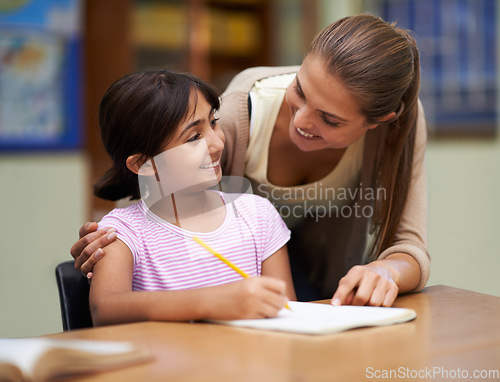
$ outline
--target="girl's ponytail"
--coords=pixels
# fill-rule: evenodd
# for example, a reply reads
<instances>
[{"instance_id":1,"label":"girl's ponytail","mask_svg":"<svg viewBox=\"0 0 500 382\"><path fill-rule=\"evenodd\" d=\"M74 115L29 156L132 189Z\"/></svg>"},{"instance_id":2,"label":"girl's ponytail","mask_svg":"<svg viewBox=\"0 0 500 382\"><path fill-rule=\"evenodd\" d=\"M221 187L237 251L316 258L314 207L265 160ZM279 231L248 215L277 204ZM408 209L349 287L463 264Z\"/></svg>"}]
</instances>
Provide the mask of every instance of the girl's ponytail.
<instances>
[{"instance_id":1,"label":"girl's ponytail","mask_svg":"<svg viewBox=\"0 0 500 382\"><path fill-rule=\"evenodd\" d=\"M118 171L112 166L103 176L94 183L93 188L94 195L106 200L116 201L130 196L130 200L140 199L140 193L137 180L137 175L125 168L126 171Z\"/></svg>"}]
</instances>

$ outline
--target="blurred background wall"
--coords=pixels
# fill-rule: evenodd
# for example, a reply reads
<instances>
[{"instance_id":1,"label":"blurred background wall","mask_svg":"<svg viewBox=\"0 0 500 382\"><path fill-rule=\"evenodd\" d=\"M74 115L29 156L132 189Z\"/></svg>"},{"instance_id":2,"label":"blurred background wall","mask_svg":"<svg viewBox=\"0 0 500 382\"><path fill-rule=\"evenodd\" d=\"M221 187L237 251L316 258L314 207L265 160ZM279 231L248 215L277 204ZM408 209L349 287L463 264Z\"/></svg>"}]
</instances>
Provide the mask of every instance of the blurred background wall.
<instances>
[{"instance_id":1,"label":"blurred background wall","mask_svg":"<svg viewBox=\"0 0 500 382\"><path fill-rule=\"evenodd\" d=\"M0 118L0 337L23 337L62 331L54 269L57 263L70 259L69 249L78 237L78 229L86 221L98 218L114 206L91 197L91 182L105 171L109 164L100 142L96 118L98 102L108 85L122 75L138 68L161 66L192 71L223 89L234 74L248 66L299 64L309 43L316 32L338 18L367 11L386 17L391 15L415 24L416 3L438 8L438 0L371 0L191 0L185 1L135 0L37 0L25 1L19 0L0 5L0 109L4 108ZM432 258L432 270L429 285L444 284L500 296L498 277L500 258L496 239L500 231L500 144L497 132L498 90L498 9L494 7L493 23L494 37L484 48L492 54L495 78L487 80L489 92L479 105L495 102L493 114L482 113L470 119L461 116L458 123L446 124L453 112L440 117L436 102L451 98L433 93L432 86L422 89L421 97L429 111L430 133L427 154L429 205L429 248ZM19 141L5 125L6 105L16 95L6 90L11 77L1 76L8 69L6 63L14 57L26 60L27 54L20 54L20 40L12 35L25 33L26 27L15 28L7 21L17 13L34 7L34 14L47 10L41 4L56 6L46 24L52 39L55 35L63 49L69 49L74 61L61 59L62 75L55 80L70 83L57 98L64 105L74 102L73 109L64 108L62 128L73 132L73 136L48 134L40 138L32 130L23 131ZM461 25L456 35L477 33L478 26L485 23L474 13L462 14L460 10L446 15L446 26ZM449 50L448 40L437 46L437 36L416 36L419 46L432 56L435 64L445 59L435 54ZM496 4L495 0L449 1L441 3L454 4ZM471 56L459 44L455 53L462 57ZM423 77L435 75L433 66L423 69ZM64 65L70 66L77 71L72 75ZM77 89L77 97L71 97L71 89ZM34 69L20 65L29 74ZM471 75L484 73L480 67ZM22 85L30 88L29 77ZM450 84L464 80L451 78ZM16 113L23 116L28 109ZM470 38L480 43L475 35Z\"/></svg>"}]
</instances>

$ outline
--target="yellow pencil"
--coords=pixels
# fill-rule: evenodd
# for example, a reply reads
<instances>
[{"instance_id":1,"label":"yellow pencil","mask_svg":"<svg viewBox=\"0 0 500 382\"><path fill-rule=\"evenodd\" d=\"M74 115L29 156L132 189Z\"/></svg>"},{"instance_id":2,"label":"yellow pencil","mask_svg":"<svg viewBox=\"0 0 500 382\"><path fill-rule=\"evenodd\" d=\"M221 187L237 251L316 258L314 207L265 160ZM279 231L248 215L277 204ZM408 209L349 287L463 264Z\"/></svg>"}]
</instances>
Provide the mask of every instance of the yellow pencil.
<instances>
[{"instance_id":1,"label":"yellow pencil","mask_svg":"<svg viewBox=\"0 0 500 382\"><path fill-rule=\"evenodd\" d=\"M222 255L218 253L212 248L199 238L197 237L193 237L194 242L195 241L202 246L212 254L231 268L239 274L244 278L250 278L250 276L245 272L228 260ZM285 307L290 310L291 310L287 303Z\"/></svg>"}]
</instances>

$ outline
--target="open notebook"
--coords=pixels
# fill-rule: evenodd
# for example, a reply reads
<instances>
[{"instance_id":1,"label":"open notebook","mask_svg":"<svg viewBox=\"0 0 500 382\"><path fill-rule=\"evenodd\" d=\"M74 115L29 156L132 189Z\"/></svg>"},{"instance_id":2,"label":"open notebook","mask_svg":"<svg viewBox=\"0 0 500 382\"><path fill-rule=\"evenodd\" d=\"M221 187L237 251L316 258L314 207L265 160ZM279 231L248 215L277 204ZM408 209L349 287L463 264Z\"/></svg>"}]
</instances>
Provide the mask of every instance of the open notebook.
<instances>
[{"instance_id":1,"label":"open notebook","mask_svg":"<svg viewBox=\"0 0 500 382\"><path fill-rule=\"evenodd\" d=\"M282 309L277 317L273 318L257 319L248 319L225 321L211 321L227 325L257 329L299 333L310 334L329 334L360 327L390 325L410 321L416 317L416 313L413 309L358 306L334 306L327 304L299 302L289 301L290 310L286 309Z\"/></svg>"},{"instance_id":2,"label":"open notebook","mask_svg":"<svg viewBox=\"0 0 500 382\"><path fill-rule=\"evenodd\" d=\"M136 348L133 344L126 342L116 342L81 340L72 340L41 338L24 338L22 339L0 339L0 381L18 382L33 381L46 381L64 377L73 377L79 375L99 372L129 366L151 360L149 353L143 349Z\"/></svg>"}]
</instances>

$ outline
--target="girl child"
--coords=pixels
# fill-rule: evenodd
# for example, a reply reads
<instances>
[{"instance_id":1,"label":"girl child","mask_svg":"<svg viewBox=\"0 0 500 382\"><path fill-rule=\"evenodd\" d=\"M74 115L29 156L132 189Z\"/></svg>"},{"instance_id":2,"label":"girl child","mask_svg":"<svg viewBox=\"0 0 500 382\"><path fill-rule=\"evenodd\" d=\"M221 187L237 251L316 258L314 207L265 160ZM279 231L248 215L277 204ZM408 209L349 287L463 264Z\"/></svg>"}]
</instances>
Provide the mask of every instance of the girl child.
<instances>
[{"instance_id":1,"label":"girl child","mask_svg":"<svg viewBox=\"0 0 500 382\"><path fill-rule=\"evenodd\" d=\"M214 115L219 107L218 94L210 85L192 75L156 70L129 74L110 85L100 104L99 120L103 143L114 165L94 186L95 195L111 201L127 197L140 200L134 205L113 210L101 220L100 226L113 227L119 239L105 248L106 254L94 268L90 293L90 306L94 325L99 325L148 320L176 320L257 318L274 316L285 306L288 299L295 299L286 247L290 232L271 203L263 198L249 194L234 196L208 189L222 180L220 161L225 139ZM194 241L195 235L252 277L245 279Z\"/></svg>"}]
</instances>

